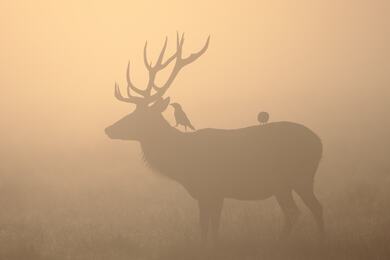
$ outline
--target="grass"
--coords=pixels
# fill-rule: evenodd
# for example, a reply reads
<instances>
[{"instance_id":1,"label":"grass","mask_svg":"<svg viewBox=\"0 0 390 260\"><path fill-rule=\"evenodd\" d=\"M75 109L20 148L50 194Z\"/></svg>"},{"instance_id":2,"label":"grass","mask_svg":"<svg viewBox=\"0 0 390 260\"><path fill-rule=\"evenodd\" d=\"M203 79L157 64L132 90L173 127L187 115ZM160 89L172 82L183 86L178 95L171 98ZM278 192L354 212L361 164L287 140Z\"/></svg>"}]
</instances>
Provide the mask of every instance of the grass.
<instances>
[{"instance_id":1,"label":"grass","mask_svg":"<svg viewBox=\"0 0 390 260\"><path fill-rule=\"evenodd\" d=\"M74 166L71 172L64 166L51 169L13 172L2 171L0 194L0 259L8 260L69 259L75 260L122 259L227 259L386 259L390 258L390 210L388 206L389 190L387 177L381 179L357 177L347 185L331 185L333 176L318 179L317 193L324 205L327 231L327 238L322 243L318 241L314 222L309 212L297 198L302 214L290 238L282 242L277 239L282 223L282 216L274 199L258 202L243 202L226 200L224 207L220 234L221 238L218 247L200 247L197 226L197 211L196 204L179 185L149 173L141 172L143 168L130 170L111 165L99 167L94 166L94 171L88 171L88 166L82 166Z\"/></svg>"}]
</instances>

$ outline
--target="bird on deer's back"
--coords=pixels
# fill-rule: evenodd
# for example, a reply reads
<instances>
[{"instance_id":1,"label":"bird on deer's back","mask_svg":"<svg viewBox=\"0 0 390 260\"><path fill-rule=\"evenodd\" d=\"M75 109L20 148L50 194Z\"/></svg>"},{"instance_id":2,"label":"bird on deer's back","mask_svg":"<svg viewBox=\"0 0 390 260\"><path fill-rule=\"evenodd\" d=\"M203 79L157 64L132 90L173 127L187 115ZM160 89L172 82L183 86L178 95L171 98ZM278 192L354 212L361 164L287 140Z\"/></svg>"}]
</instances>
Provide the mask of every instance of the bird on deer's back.
<instances>
[{"instance_id":1,"label":"bird on deer's back","mask_svg":"<svg viewBox=\"0 0 390 260\"><path fill-rule=\"evenodd\" d=\"M180 125L182 125L185 127L185 131L187 131L187 127L188 127L193 130L195 130L195 128L191 123L188 117L182 108L182 106L178 103L171 103L171 105L174 109L174 115L176 123L176 127Z\"/></svg>"}]
</instances>

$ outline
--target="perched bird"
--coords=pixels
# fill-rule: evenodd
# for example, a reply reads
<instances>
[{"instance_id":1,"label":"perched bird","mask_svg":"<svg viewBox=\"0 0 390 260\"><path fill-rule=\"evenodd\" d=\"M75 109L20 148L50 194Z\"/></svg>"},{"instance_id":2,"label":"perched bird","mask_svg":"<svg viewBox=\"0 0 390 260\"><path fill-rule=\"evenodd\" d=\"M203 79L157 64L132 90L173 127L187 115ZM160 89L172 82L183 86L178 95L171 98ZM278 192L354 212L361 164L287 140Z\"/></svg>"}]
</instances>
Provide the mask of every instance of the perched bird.
<instances>
[{"instance_id":1,"label":"perched bird","mask_svg":"<svg viewBox=\"0 0 390 260\"><path fill-rule=\"evenodd\" d=\"M263 125L267 123L269 119L269 114L267 112L263 111L264 112L260 112L258 115L258 121L259 121L261 125Z\"/></svg>"},{"instance_id":2,"label":"perched bird","mask_svg":"<svg viewBox=\"0 0 390 260\"><path fill-rule=\"evenodd\" d=\"M172 103L171 105L174 109L174 114L176 122L176 127L180 125L182 125L185 127L185 131L187 131L187 127L192 128L190 129L195 130L195 128L191 123L187 116L183 110L180 104L176 103Z\"/></svg>"}]
</instances>

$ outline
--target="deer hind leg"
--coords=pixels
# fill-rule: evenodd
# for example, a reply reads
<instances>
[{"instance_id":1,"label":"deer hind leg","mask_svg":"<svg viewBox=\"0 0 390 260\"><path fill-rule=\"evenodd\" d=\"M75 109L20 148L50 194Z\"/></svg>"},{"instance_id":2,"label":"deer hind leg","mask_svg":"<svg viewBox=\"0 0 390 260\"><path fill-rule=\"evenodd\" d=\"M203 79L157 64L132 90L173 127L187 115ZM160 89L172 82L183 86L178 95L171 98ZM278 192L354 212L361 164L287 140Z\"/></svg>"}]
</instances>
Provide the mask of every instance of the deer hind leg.
<instances>
[{"instance_id":1,"label":"deer hind leg","mask_svg":"<svg viewBox=\"0 0 390 260\"><path fill-rule=\"evenodd\" d=\"M323 214L323 210L322 206L316 197L313 190L313 185L312 183L309 185L304 186L306 187L299 187L294 189L296 192L301 198L305 205L309 208L313 215L317 224L320 235L321 236L325 235L324 234L324 225Z\"/></svg>"},{"instance_id":2,"label":"deer hind leg","mask_svg":"<svg viewBox=\"0 0 390 260\"><path fill-rule=\"evenodd\" d=\"M211 223L211 233L214 244L216 244L218 241L218 236L220 224L221 215L223 204L223 199L217 199L212 203L211 212L211 219L210 217Z\"/></svg>"},{"instance_id":3,"label":"deer hind leg","mask_svg":"<svg viewBox=\"0 0 390 260\"><path fill-rule=\"evenodd\" d=\"M292 196L292 192L291 190L287 190L279 193L275 195L278 202L284 215L285 220L284 221L284 226L282 230L282 232L280 236L281 239L287 238L291 232L292 229L297 220L300 213L300 212Z\"/></svg>"},{"instance_id":4,"label":"deer hind leg","mask_svg":"<svg viewBox=\"0 0 390 260\"><path fill-rule=\"evenodd\" d=\"M203 198L198 200L199 210L199 219L201 236L201 240L202 244L206 244L210 226L211 228L213 242L217 242L220 223L220 219L222 208L223 203L223 199L217 199Z\"/></svg>"}]
</instances>

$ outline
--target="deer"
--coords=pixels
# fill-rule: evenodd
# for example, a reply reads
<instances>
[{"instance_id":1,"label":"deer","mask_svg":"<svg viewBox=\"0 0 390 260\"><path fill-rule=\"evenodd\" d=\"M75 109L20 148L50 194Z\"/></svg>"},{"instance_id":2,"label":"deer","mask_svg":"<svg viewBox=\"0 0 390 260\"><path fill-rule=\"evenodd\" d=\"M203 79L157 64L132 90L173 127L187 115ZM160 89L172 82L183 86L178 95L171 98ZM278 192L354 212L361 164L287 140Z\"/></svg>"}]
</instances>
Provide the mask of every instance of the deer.
<instances>
[{"instance_id":1,"label":"deer","mask_svg":"<svg viewBox=\"0 0 390 260\"><path fill-rule=\"evenodd\" d=\"M115 82L115 97L120 101L135 105L135 110L105 129L106 135L111 139L134 141L139 142L147 166L183 186L190 196L197 200L199 211L200 239L204 244L210 239L217 243L223 204L224 199L249 200L263 200L274 196L284 216L284 223L280 234L281 238L288 237L300 214L299 210L293 198L293 191L297 194L312 213L320 234L324 234L323 208L314 193L314 180L322 155L322 141L313 131L301 124L287 121L272 122L235 129L223 129L205 128L190 132L182 132L171 125L162 114L170 103L170 97L163 97L181 70L187 65L191 64L204 54L209 47L210 35L204 45L199 51L183 57L184 34L176 34L176 52L164 60L168 38L166 38L160 53L154 65L148 61L147 52L148 41L145 43L143 56L145 66L148 72L148 82L145 88L138 88L132 82L130 75L130 60L127 66L127 96L122 95L119 85ZM173 68L164 84L155 84L156 74L171 64Z\"/></svg>"}]
</instances>

